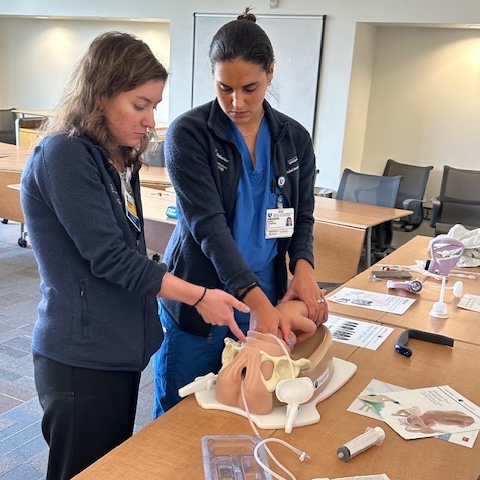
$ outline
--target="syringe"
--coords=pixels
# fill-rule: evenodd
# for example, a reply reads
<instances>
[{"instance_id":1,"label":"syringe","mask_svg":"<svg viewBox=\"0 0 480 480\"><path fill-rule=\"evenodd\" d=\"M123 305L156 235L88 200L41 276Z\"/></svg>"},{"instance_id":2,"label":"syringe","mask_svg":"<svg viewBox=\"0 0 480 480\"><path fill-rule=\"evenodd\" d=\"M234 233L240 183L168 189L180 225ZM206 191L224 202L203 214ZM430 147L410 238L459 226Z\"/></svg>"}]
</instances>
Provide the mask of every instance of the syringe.
<instances>
[{"instance_id":1,"label":"syringe","mask_svg":"<svg viewBox=\"0 0 480 480\"><path fill-rule=\"evenodd\" d=\"M374 445L380 446L382 444L385 437L385 433L383 429L379 427L372 428L368 427L365 432L338 448L337 453L338 458L346 462L350 460L350 459Z\"/></svg>"}]
</instances>

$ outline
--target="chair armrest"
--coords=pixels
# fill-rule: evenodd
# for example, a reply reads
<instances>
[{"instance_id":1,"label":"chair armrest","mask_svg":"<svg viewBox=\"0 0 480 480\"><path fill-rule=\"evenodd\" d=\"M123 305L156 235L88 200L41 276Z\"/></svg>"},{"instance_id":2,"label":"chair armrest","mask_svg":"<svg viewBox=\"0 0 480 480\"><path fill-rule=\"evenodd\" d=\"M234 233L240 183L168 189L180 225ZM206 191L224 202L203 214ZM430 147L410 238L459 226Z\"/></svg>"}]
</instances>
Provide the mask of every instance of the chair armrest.
<instances>
[{"instance_id":1,"label":"chair armrest","mask_svg":"<svg viewBox=\"0 0 480 480\"><path fill-rule=\"evenodd\" d=\"M421 204L427 202L427 200L425 199L418 199L408 198L403 200L403 208L407 210L412 210L415 208L416 204L420 203ZM413 204L413 209L412 207Z\"/></svg>"},{"instance_id":2,"label":"chair armrest","mask_svg":"<svg viewBox=\"0 0 480 480\"><path fill-rule=\"evenodd\" d=\"M404 209L413 211L413 213L407 217L403 217L403 223L407 224L419 226L423 219L423 209L422 204L428 200L408 198L404 200L402 205Z\"/></svg>"}]
</instances>

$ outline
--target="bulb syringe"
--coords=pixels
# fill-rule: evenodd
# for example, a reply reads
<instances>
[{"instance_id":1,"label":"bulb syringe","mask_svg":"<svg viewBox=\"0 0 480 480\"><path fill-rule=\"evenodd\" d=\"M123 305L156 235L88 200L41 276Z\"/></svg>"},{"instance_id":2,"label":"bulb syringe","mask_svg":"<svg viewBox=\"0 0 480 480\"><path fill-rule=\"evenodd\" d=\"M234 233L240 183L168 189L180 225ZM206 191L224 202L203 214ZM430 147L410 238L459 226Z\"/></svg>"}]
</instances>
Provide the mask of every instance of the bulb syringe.
<instances>
[{"instance_id":1,"label":"bulb syringe","mask_svg":"<svg viewBox=\"0 0 480 480\"><path fill-rule=\"evenodd\" d=\"M351 440L337 449L337 454L338 458L345 462L374 445L380 446L382 444L385 437L385 431L380 427L376 427L374 428L368 427L364 433Z\"/></svg>"}]
</instances>

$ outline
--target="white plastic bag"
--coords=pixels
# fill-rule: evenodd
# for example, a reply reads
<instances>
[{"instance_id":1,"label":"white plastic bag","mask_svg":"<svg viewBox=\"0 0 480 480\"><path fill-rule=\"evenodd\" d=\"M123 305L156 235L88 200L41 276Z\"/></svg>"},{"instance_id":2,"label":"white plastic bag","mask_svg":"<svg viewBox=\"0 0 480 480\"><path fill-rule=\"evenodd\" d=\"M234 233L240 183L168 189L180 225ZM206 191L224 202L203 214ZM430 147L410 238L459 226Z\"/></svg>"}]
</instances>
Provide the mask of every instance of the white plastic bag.
<instances>
[{"instance_id":1,"label":"white plastic bag","mask_svg":"<svg viewBox=\"0 0 480 480\"><path fill-rule=\"evenodd\" d=\"M464 251L457 265L460 267L475 267L480 266L480 228L469 230L460 224L455 224L446 235L447 237L454 238L461 241L464 245Z\"/></svg>"}]
</instances>

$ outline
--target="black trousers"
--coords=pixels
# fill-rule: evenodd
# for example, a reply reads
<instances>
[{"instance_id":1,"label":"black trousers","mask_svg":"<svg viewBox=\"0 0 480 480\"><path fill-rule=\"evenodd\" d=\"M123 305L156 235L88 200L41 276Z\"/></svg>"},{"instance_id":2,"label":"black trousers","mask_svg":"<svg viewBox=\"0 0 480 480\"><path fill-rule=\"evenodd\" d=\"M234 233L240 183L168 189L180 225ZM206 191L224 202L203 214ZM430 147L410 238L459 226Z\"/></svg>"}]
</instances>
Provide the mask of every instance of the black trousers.
<instances>
[{"instance_id":1,"label":"black trousers","mask_svg":"<svg viewBox=\"0 0 480 480\"><path fill-rule=\"evenodd\" d=\"M103 371L72 367L55 362L34 354L34 369L36 386L40 403L43 409L42 429L43 435L50 448L46 480L68 480L124 441L132 435L134 426L140 379L140 372L127 372Z\"/></svg>"}]
</instances>

